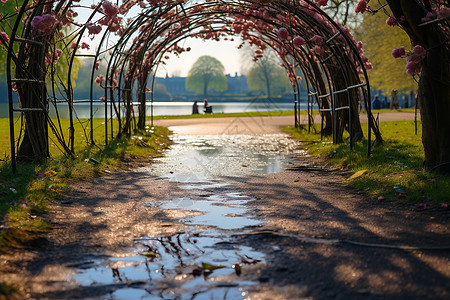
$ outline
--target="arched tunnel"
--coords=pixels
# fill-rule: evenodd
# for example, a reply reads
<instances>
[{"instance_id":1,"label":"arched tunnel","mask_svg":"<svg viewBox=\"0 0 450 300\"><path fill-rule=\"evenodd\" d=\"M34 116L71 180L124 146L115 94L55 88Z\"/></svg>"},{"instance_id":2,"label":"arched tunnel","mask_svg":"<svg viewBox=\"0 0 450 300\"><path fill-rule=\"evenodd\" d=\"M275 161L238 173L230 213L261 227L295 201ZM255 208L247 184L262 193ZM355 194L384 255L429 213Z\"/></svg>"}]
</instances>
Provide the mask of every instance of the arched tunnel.
<instances>
[{"instance_id":1,"label":"arched tunnel","mask_svg":"<svg viewBox=\"0 0 450 300\"><path fill-rule=\"evenodd\" d=\"M254 60L260 58L266 48L271 48L277 52L289 77L294 95L293 104L295 112L294 124L298 125L299 78L303 78L308 94L308 102L317 104L322 120L322 134L332 134L334 143L343 142L343 131L348 130L350 147L363 136L359 118L359 103L364 102L369 114L368 149L370 154L371 133L375 132L376 140L381 141L381 136L370 110L370 88L366 69L372 67L364 55L361 42L356 42L348 28L331 19L315 2L294 0L276 1L258 0L248 1L226 0L197 3L193 1L128 1L119 6L105 0L86 8L75 1L48 2L42 0L31 3L24 1L15 18L11 17L12 29L8 44L7 71L10 121L11 129L11 156L15 165L16 151L18 159L37 159L49 156L48 129L52 130L62 151L70 155L74 153L74 109L76 89L73 88L72 71L77 58L86 57L91 63L90 111L90 133L87 142L93 144L93 103L105 102L105 144L111 136L130 134L133 126L144 128L146 120L146 104L155 100L152 92L154 80L149 80L164 60L167 53L179 54L188 50L179 46L180 42L189 37L219 41L228 36L240 36L243 42L256 48ZM69 111L70 129L61 128L59 121L48 117L49 106L66 102ZM20 112L22 116L20 125L23 130L18 139L14 138L14 112ZM90 12L85 22L77 23L74 18L76 9ZM93 99L93 89L96 84L103 88L104 96L100 99ZM88 36L96 40L94 51L87 54L82 50L91 47L86 43ZM20 108L14 108L12 95L17 92L19 96ZM138 121L134 123L133 105L138 102ZM67 66L63 71L55 67L61 58ZM112 115L118 119L118 128L113 128ZM101 64L106 74L99 74L98 69ZM312 113L308 107L309 121Z\"/></svg>"}]
</instances>

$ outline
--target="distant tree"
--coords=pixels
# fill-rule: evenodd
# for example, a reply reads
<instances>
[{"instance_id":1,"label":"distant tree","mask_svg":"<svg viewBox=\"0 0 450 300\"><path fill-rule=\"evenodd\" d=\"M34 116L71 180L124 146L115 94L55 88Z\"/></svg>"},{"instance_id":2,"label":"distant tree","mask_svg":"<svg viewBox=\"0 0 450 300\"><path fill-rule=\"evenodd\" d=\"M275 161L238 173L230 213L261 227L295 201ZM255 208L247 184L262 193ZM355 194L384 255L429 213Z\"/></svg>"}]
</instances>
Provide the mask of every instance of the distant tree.
<instances>
[{"instance_id":1,"label":"distant tree","mask_svg":"<svg viewBox=\"0 0 450 300\"><path fill-rule=\"evenodd\" d=\"M198 57L198 59L189 71L186 80L186 89L201 94L206 98L209 90L211 89L215 89L215 91L220 92L226 91L227 87L227 80L225 76L225 69L221 62L215 58L210 56L205 56Z\"/></svg>"},{"instance_id":2,"label":"distant tree","mask_svg":"<svg viewBox=\"0 0 450 300\"><path fill-rule=\"evenodd\" d=\"M359 40L363 41L364 45L365 54L373 65L373 69L368 72L371 85L387 94L393 88L406 92L413 90L417 90L417 84L412 77L407 74L404 67L405 63L401 60L393 58L391 54L392 49L401 45L408 45L410 42L408 35L398 27L388 28L385 22L387 17L383 14L380 13L376 14L364 14L364 19L357 31L356 35Z\"/></svg>"},{"instance_id":3,"label":"distant tree","mask_svg":"<svg viewBox=\"0 0 450 300\"><path fill-rule=\"evenodd\" d=\"M359 15L354 12L354 8L358 1L359 0L332 0L327 2L327 6L322 7L333 19L339 21L343 25L347 25L353 28L357 25L361 19Z\"/></svg>"},{"instance_id":4,"label":"distant tree","mask_svg":"<svg viewBox=\"0 0 450 300\"><path fill-rule=\"evenodd\" d=\"M5 1L0 1L0 32L5 32L9 38L11 33L11 29L14 24L15 19L15 15L17 14L16 8L17 4L15 1L9 1L2 3ZM6 74L6 64L7 44L3 44L0 39L0 74ZM21 22L19 29L20 29L24 26Z\"/></svg>"},{"instance_id":5,"label":"distant tree","mask_svg":"<svg viewBox=\"0 0 450 300\"><path fill-rule=\"evenodd\" d=\"M166 85L160 83L156 83L154 89L154 95L155 99L170 99L170 95L167 91Z\"/></svg>"},{"instance_id":6,"label":"distant tree","mask_svg":"<svg viewBox=\"0 0 450 300\"><path fill-rule=\"evenodd\" d=\"M263 90L269 99L273 96L281 96L285 92L292 89L286 72L284 68L280 66L280 60L274 51L266 49L264 55L260 57L250 65L247 77L247 81L250 91L255 90Z\"/></svg>"}]
</instances>

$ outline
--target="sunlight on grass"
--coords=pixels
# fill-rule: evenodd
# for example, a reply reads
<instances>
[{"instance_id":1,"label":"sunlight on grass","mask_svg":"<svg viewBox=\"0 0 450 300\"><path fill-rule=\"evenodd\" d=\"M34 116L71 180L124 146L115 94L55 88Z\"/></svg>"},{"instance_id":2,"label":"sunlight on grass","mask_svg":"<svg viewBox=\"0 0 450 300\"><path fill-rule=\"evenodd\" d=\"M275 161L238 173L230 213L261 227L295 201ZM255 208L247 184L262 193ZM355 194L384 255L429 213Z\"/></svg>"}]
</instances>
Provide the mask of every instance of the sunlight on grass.
<instances>
[{"instance_id":1,"label":"sunlight on grass","mask_svg":"<svg viewBox=\"0 0 450 300\"><path fill-rule=\"evenodd\" d=\"M330 164L336 168L345 168L352 172L367 170L364 174L348 182L354 188L365 191L370 196L379 199L396 200L416 203L426 201L432 201L438 203L450 202L450 177L439 175L424 170L422 166L423 160L423 149L420 129L418 135L414 135L414 121L392 121L390 122L380 122L380 128L385 142L381 145L375 145L372 149L371 157L367 157L367 141L356 143L351 151L348 145L348 134L344 144L333 145L331 137L320 140L320 134L309 134L305 131L289 127L283 128L297 139L302 141L309 154L327 159L325 163ZM363 124L363 130L367 133L367 124Z\"/></svg>"},{"instance_id":2,"label":"sunlight on grass","mask_svg":"<svg viewBox=\"0 0 450 300\"><path fill-rule=\"evenodd\" d=\"M222 113L206 114L184 115L176 115L154 116L153 118L154 120L173 119L183 119L206 118L213 118L236 117L249 117L272 116L293 116L295 111L291 111L268 111L252 112L230 113ZM301 114L306 114L306 112L302 110ZM150 117L147 117L147 121L151 119Z\"/></svg>"},{"instance_id":3,"label":"sunlight on grass","mask_svg":"<svg viewBox=\"0 0 450 300\"><path fill-rule=\"evenodd\" d=\"M1 136L0 150L4 158L0 165L0 193L2 200L0 204L0 222L3 226L0 236L0 250L10 248L20 248L37 237L48 229L48 224L44 221L43 216L49 209L49 205L52 200L70 192L70 183L79 180L89 180L101 174L109 174L123 169L125 162L141 161L147 162L170 144L168 129L163 127L153 127L147 126L145 130L133 132L131 138L109 138L109 144L105 146L105 131L103 121L98 119L94 120L94 140L98 146L88 144L90 124L86 119L75 123L75 157L68 156L62 152L54 141L55 136L51 133L50 151L51 157L44 163L17 163L17 174L12 175L11 166L9 158L9 128L8 119L0 119L0 138ZM69 130L69 120L61 118L61 128ZM117 121L113 121L113 127L117 130Z\"/></svg>"}]
</instances>

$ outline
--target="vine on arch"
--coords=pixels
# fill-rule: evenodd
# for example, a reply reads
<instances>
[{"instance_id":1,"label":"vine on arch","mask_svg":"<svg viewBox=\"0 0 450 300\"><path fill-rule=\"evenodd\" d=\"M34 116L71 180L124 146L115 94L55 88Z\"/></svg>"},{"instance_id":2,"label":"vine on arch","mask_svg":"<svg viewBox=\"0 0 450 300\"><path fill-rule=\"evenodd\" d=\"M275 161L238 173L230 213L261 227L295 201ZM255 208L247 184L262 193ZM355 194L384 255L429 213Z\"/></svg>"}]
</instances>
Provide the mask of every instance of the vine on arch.
<instances>
[{"instance_id":1,"label":"vine on arch","mask_svg":"<svg viewBox=\"0 0 450 300\"><path fill-rule=\"evenodd\" d=\"M370 92L365 71L371 67L362 50L362 45L355 42L349 30L331 19L319 8L328 1L309 1L289 0L277 1L261 0L245 1L227 0L199 3L192 1L166 0L126 1L120 6L108 1L101 1L88 8L80 6L77 1L54 1L35 0L30 3L26 0L16 16L15 25L24 22L23 29L13 28L9 34L5 31L0 34L0 42L12 53L18 53L18 59L10 58L15 64L17 80L25 79L18 86L21 108L43 108L39 111L24 111L24 136L21 140L21 147L28 150L27 157L38 159L48 156L48 146L36 147L40 144L32 139L43 140L49 136L42 127L38 130L40 135L31 134L33 126L32 116L39 116L49 122L47 101L57 109L56 102L66 102L69 108L71 121L69 138L65 138L61 126L51 126L63 151L69 154L73 153L74 136L72 116L74 99L70 76L75 56L93 56L91 82L96 83L104 89L104 96L100 99L93 99L92 86L90 103L105 102L105 124L109 121L114 113L119 121L119 134L130 134L133 126L145 127L145 109L148 78L152 76L167 57L166 53L180 54L189 50L179 46L179 41L187 37L218 40L238 35L248 44L258 48L254 59L258 59L267 47L275 49L281 58L291 81L294 92L298 92L300 74L307 77L309 93L318 95L316 99L325 121L324 133L333 133L335 142L341 142L345 127L351 134L351 143L363 137L358 115L358 101L364 101L369 105ZM54 63L62 55L70 58L68 79L55 76ZM33 80L44 81L45 77L52 78L50 84L53 95L48 92L47 84L32 95L24 93L24 86ZM38 43L44 46L39 58L30 60L31 64L24 64L26 49L31 49ZM91 9L91 14L84 24L76 23L77 9ZM91 46L85 38L86 34L92 39L100 36L100 42L94 54L84 54ZM138 99L139 118L137 124L134 120L133 99ZM382 140L375 122L370 122L377 139ZM141 11L136 17L126 19L128 14L137 8ZM111 35L116 36L114 45L110 47L108 41ZM106 74L97 74L100 66L106 69ZM74 28L65 35L63 28ZM18 52L16 46L18 42L22 43ZM108 127L105 127L105 139L108 135ZM55 47L57 42L64 47L60 48ZM111 109L108 117L107 112L108 104Z\"/></svg>"}]
</instances>

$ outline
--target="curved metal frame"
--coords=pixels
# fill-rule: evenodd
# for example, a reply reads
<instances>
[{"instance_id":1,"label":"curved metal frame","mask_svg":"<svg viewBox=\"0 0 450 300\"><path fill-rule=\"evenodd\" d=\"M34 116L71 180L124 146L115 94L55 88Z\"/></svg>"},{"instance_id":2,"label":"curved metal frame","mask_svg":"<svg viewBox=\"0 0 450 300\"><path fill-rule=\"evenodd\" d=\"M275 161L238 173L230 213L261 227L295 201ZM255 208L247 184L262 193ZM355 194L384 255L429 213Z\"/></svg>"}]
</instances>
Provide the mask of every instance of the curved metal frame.
<instances>
[{"instance_id":1,"label":"curved metal frame","mask_svg":"<svg viewBox=\"0 0 450 300\"><path fill-rule=\"evenodd\" d=\"M310 104L314 96L320 107L320 99L330 97L334 132L338 116L337 110L349 109L350 147L353 147L352 130L352 103L350 89L366 88L362 95L368 110L369 120L368 143L368 155L371 150L371 133L374 125L371 114L370 91L368 76L358 49L353 41L340 26L310 0L278 1L263 5L251 1L223 0L218 3L212 2L193 4L176 1L168 1L160 7L150 7L145 9L130 23L112 49L107 65L106 83L104 87L105 107L105 144L108 144L108 122L111 122L111 133L113 137L113 108L119 121L119 134L123 128L121 121L121 99L125 97L126 122L130 122L130 112L132 108L133 96L131 89L140 78L133 78L136 70L142 71L141 76L147 76L158 67L165 54L180 41L190 36L197 35L207 32L215 33L219 36L228 35L236 35L236 31L231 25L239 19L246 18L251 20L260 21L269 26L269 30L259 28L255 25L240 35L251 42L256 38L276 50L283 48L286 53L283 59L287 71L294 75L297 68L301 69L304 76L308 93L308 128L312 127ZM8 48L7 69L12 166L15 173L15 147L12 96L11 62L14 58L13 50L17 28L26 13L28 0L25 1L18 14ZM79 25L78 35L75 47L72 52L66 47L70 60L65 101L69 104L70 124L69 144L64 147L74 153L73 93L71 82L71 74L78 47L87 28L86 25ZM94 145L93 130L93 103L97 101L93 99L93 90L95 73L95 64L108 49L107 42L111 32L106 28L95 54L90 55L94 60L91 74L90 101L90 143ZM308 42L299 49L294 47L292 40L286 44L279 40L273 28L286 26L278 16L288 20L290 34L301 36ZM310 40L313 34L318 34L324 38L323 48L329 56L325 59L313 52L314 45ZM295 120L296 127L300 121L297 117L297 106L299 94L299 84L296 78L293 83ZM346 93L348 105L336 107L336 94ZM318 79L328 83L326 94L320 94L317 83ZM335 70L327 66L327 61L332 57L337 58L339 70ZM88 18L88 23L101 12L101 1ZM61 11L68 10L72 1L68 1L65 6L62 1L57 8ZM146 57L146 53L153 58L150 65L143 68ZM251 13L262 7L268 15ZM189 20L189 25L184 28L178 24L184 20ZM287 55L295 60L293 66L286 60ZM312 63L318 64L319 72L312 70ZM205 25L209 25L210 31L198 30ZM113 90L118 90L117 107ZM138 93L145 93L144 86L139 86ZM358 67L362 72L364 82L359 78ZM113 85L114 77L118 77L118 86ZM126 123L128 127L128 134L131 133L131 124ZM138 94L138 99L145 99L145 95ZM165 18L171 11L175 13L169 18ZM321 110L323 129L323 115L327 111ZM45 0L39 0L37 5L42 5ZM110 115L108 119L108 103L110 108ZM24 38L33 39L25 34ZM222 28L216 28L211 25L216 25ZM150 102L153 103L153 93ZM141 111L145 113L145 106ZM151 115L153 124L153 111Z\"/></svg>"}]
</instances>

